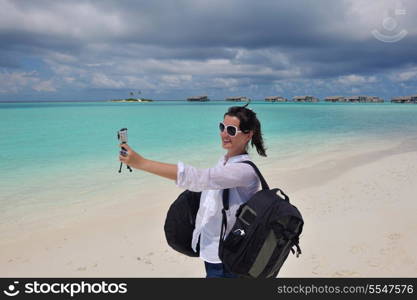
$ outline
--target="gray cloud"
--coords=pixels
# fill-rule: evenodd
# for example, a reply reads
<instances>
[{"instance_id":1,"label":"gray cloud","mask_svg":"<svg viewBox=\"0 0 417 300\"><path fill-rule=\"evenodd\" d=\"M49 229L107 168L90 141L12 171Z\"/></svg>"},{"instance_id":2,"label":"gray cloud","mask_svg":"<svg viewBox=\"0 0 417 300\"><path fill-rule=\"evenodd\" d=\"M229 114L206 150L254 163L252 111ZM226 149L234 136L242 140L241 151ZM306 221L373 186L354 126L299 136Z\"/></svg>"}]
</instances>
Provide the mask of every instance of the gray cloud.
<instances>
[{"instance_id":1,"label":"gray cloud","mask_svg":"<svg viewBox=\"0 0 417 300\"><path fill-rule=\"evenodd\" d=\"M158 94L168 94L175 90L184 94L214 90L223 94L237 88L260 86L269 91L282 91L286 93L297 84L302 84L313 92L331 92L334 86L324 84L320 80L331 80L342 89L359 89L359 84L371 86L380 92L380 82L390 83L402 78L408 82L413 81L417 58L416 20L417 4L411 1L379 1L375 3L359 0L333 1L329 0L313 1L304 0L294 1L218 1L67 1L12 1L0 0L0 66L3 70L3 77L13 79L9 70L19 69L23 72L37 71L40 83L35 86L28 83L26 88L41 92L59 92L60 87L108 89L130 89L140 87ZM385 34L393 34L402 29L408 30L406 37L397 43L385 43L378 40L371 34L374 28ZM398 19L397 29L390 32L383 28L383 23L390 15ZM399 2L406 11L406 15L396 16L391 13ZM6 83L17 91L26 87L23 80L17 85ZM368 78L376 75L377 80L347 80L346 78Z\"/></svg>"}]
</instances>

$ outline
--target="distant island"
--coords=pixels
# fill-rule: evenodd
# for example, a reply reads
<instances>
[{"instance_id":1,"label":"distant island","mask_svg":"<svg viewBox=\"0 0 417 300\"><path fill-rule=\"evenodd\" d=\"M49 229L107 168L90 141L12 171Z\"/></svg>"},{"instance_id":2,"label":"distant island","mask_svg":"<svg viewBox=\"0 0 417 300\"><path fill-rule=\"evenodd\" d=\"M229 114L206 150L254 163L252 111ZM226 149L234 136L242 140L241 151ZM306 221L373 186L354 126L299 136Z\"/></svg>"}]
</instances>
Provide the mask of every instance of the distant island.
<instances>
[{"instance_id":1,"label":"distant island","mask_svg":"<svg viewBox=\"0 0 417 300\"><path fill-rule=\"evenodd\" d=\"M110 102L151 102L155 101L151 99L139 98L129 98L125 99L118 99L110 100Z\"/></svg>"}]
</instances>

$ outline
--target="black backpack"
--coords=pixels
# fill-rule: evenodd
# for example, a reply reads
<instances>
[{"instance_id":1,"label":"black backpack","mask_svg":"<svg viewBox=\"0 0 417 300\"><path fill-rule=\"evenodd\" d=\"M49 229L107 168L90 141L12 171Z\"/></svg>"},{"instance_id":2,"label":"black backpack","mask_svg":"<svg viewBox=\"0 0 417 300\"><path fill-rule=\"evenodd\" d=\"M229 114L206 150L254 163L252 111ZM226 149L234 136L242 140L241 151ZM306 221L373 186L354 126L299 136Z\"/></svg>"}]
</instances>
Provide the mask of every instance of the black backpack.
<instances>
[{"instance_id":1,"label":"black backpack","mask_svg":"<svg viewBox=\"0 0 417 300\"><path fill-rule=\"evenodd\" d=\"M199 208L201 192L193 192L185 189L171 205L167 213L164 228L166 240L173 249L188 256L195 257L199 257L199 242L197 245L197 252L194 252L191 245L192 243L192 238L195 225L196 216Z\"/></svg>"},{"instance_id":2,"label":"black backpack","mask_svg":"<svg viewBox=\"0 0 417 300\"><path fill-rule=\"evenodd\" d=\"M258 191L246 202L240 206L236 214L236 222L225 239L225 234L227 225L226 212L229 208L228 189L223 191L223 207L222 211L223 217L219 249L219 256L225 266L229 271L242 277L257 278L265 278L276 277L280 269L290 252L295 253L293 247L296 248L297 257L302 253L298 244L300 235L304 224L302 216L296 207L290 204L288 196L281 190L276 188L271 190L260 172L254 163L250 161L241 161L252 166L256 172L262 184L262 190ZM278 191L284 196L279 196Z\"/></svg>"}]
</instances>

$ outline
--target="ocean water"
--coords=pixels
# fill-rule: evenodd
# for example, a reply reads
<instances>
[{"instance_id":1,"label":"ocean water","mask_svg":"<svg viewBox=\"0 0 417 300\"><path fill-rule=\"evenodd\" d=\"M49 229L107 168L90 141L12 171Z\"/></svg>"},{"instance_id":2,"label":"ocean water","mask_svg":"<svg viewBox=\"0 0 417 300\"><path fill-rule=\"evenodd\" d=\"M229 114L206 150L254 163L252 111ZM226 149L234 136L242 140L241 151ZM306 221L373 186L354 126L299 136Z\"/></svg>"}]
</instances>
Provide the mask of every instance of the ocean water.
<instances>
[{"instance_id":1,"label":"ocean water","mask_svg":"<svg viewBox=\"0 0 417 300\"><path fill-rule=\"evenodd\" d=\"M154 180L156 176L137 171L130 173L125 169L119 174L117 130L128 127L129 144L144 157L169 163L176 163L180 161L200 167L210 167L225 153L221 146L218 125L228 107L245 103L213 102L160 101L151 103L72 102L12 103L0 103L0 225L25 216L29 212L56 207L66 207L72 204L116 200L126 192L133 193ZM399 104L281 103L252 102L250 106L256 113L261 123L269 161L289 157L355 142L403 137L414 133L417 127L417 105ZM256 162L258 155L254 149L250 153Z\"/></svg>"}]
</instances>

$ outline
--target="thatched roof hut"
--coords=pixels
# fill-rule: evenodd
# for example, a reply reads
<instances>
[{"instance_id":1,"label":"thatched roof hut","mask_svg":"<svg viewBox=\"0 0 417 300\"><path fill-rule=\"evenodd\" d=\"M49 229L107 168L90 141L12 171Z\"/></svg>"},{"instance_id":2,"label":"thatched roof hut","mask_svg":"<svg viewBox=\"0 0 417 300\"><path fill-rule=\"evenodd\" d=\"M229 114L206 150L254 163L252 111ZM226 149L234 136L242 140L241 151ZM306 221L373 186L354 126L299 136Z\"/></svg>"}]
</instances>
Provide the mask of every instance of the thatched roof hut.
<instances>
[{"instance_id":1,"label":"thatched roof hut","mask_svg":"<svg viewBox=\"0 0 417 300\"><path fill-rule=\"evenodd\" d=\"M251 100L247 97L243 96L239 96L235 97L228 97L224 100L229 101L239 102L244 101L249 101Z\"/></svg>"},{"instance_id":2,"label":"thatched roof hut","mask_svg":"<svg viewBox=\"0 0 417 300\"><path fill-rule=\"evenodd\" d=\"M325 98L325 101L328 102L345 102L346 100L346 98L342 96L329 96Z\"/></svg>"},{"instance_id":3,"label":"thatched roof hut","mask_svg":"<svg viewBox=\"0 0 417 300\"><path fill-rule=\"evenodd\" d=\"M319 99L313 96L297 96L293 97L293 102L319 102Z\"/></svg>"},{"instance_id":4,"label":"thatched roof hut","mask_svg":"<svg viewBox=\"0 0 417 300\"><path fill-rule=\"evenodd\" d=\"M366 102L376 103L383 102L384 102L384 99L381 98L377 96L367 96Z\"/></svg>"},{"instance_id":5,"label":"thatched roof hut","mask_svg":"<svg viewBox=\"0 0 417 300\"><path fill-rule=\"evenodd\" d=\"M348 103L349 102L366 102L366 100L368 96L358 95L360 96L350 96L346 97Z\"/></svg>"},{"instance_id":6,"label":"thatched roof hut","mask_svg":"<svg viewBox=\"0 0 417 300\"><path fill-rule=\"evenodd\" d=\"M359 96L350 96L346 97L340 96L330 96L325 98L325 101L330 102L348 102L352 103L367 102L375 103L379 102L383 102L385 101L381 98L376 96L370 96L363 95Z\"/></svg>"},{"instance_id":7,"label":"thatched roof hut","mask_svg":"<svg viewBox=\"0 0 417 300\"><path fill-rule=\"evenodd\" d=\"M280 96L269 96L271 97L267 97L266 96L265 101L270 102L286 102L288 101L287 98Z\"/></svg>"},{"instance_id":8,"label":"thatched roof hut","mask_svg":"<svg viewBox=\"0 0 417 300\"><path fill-rule=\"evenodd\" d=\"M187 98L187 101L209 101L208 96L204 95L202 96L195 96Z\"/></svg>"},{"instance_id":9,"label":"thatched roof hut","mask_svg":"<svg viewBox=\"0 0 417 300\"><path fill-rule=\"evenodd\" d=\"M411 95L409 96L401 96L392 98L391 101L393 103L417 103L417 95Z\"/></svg>"}]
</instances>

